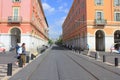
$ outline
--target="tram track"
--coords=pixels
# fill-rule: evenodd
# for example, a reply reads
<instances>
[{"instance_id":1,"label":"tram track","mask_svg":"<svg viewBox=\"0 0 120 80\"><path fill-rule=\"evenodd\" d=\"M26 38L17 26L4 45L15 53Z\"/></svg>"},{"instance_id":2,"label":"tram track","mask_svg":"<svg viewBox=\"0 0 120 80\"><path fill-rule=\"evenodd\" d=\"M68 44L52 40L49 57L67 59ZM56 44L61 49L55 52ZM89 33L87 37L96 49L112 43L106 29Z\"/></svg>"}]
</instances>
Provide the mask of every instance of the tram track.
<instances>
[{"instance_id":1,"label":"tram track","mask_svg":"<svg viewBox=\"0 0 120 80\"><path fill-rule=\"evenodd\" d=\"M82 65L79 63L77 61L67 54L66 54L70 59L78 65L87 72L97 80L101 80L98 78L91 72Z\"/></svg>"},{"instance_id":2,"label":"tram track","mask_svg":"<svg viewBox=\"0 0 120 80\"><path fill-rule=\"evenodd\" d=\"M71 56L75 56L85 60L86 61L95 65L98 67L103 68L101 69L106 70L110 72L115 74L116 75L120 76L120 73L114 72L116 71L110 70L110 69L105 67L101 65L91 61L85 58L84 57L86 56L82 57L74 54L70 55L72 54L67 55L69 54L64 54L66 55L73 61L87 72L97 80L102 80L95 75L95 74L90 71L88 70L90 69L88 69L78 62L77 59L76 59Z\"/></svg>"},{"instance_id":3,"label":"tram track","mask_svg":"<svg viewBox=\"0 0 120 80\"><path fill-rule=\"evenodd\" d=\"M42 59L36 67L35 69L34 67L34 69L29 76L28 75L26 80L32 80L30 79L33 74L34 74L37 69L46 58L47 57L49 53L46 54L45 53Z\"/></svg>"},{"instance_id":4,"label":"tram track","mask_svg":"<svg viewBox=\"0 0 120 80\"><path fill-rule=\"evenodd\" d=\"M98 66L111 72L119 76L120 76L120 73L118 73L107 68L101 65L94 62L88 61L90 60L86 59L87 61L92 63ZM85 59L85 58L78 56L79 57L83 59ZM77 55L76 54L76 56L77 56Z\"/></svg>"}]
</instances>

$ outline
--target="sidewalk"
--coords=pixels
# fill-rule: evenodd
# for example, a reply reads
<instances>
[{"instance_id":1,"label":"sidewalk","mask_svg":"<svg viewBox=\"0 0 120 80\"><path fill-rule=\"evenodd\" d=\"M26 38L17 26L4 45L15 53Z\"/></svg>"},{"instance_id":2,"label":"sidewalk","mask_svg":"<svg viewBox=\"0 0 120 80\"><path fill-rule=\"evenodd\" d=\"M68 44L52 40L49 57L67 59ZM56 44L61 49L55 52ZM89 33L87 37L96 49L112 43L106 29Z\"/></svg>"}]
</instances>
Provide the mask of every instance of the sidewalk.
<instances>
[{"instance_id":1,"label":"sidewalk","mask_svg":"<svg viewBox=\"0 0 120 80\"><path fill-rule=\"evenodd\" d=\"M14 51L9 51L11 52L7 52L4 54L0 54L0 80L7 80L18 72L23 69L29 64L33 61L35 61L33 60L40 56L42 53L36 56L36 58L34 56L33 59L31 59L29 57L29 63L27 63L26 62L25 67L17 67L19 66L14 63L17 61L16 56L16 52ZM7 65L8 63L12 63L12 76L7 76ZM26 55L29 55L29 53L28 51ZM45 50L46 50L46 49L45 48ZM43 50L43 52L44 52L44 51Z\"/></svg>"},{"instance_id":2,"label":"sidewalk","mask_svg":"<svg viewBox=\"0 0 120 80\"><path fill-rule=\"evenodd\" d=\"M104 62L110 65L113 66L115 65L115 58L118 58L118 61L119 65L117 66L120 66L120 54L107 52L101 51L96 52L92 51L91 50L88 55L88 52L89 51L82 51L81 54L86 55L95 59L95 54L98 53L99 58L97 60L103 61L103 55L105 55L105 58L106 62Z\"/></svg>"},{"instance_id":3,"label":"sidewalk","mask_svg":"<svg viewBox=\"0 0 120 80\"><path fill-rule=\"evenodd\" d=\"M18 60L15 58L16 54L15 51L10 51L12 52L7 52L4 54L5 53L0 53L0 80L2 80L6 75L7 77L7 65L8 63L12 63L12 69L13 73L18 67L16 64L15 66L15 62Z\"/></svg>"}]
</instances>

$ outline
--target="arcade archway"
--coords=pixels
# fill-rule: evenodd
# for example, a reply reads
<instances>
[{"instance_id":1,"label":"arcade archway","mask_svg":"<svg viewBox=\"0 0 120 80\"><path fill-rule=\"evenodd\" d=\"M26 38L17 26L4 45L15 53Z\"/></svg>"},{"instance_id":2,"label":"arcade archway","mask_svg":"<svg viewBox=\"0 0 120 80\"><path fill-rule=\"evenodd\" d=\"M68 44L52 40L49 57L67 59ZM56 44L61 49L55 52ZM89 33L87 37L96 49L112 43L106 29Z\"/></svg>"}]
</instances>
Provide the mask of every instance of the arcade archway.
<instances>
[{"instance_id":1,"label":"arcade archway","mask_svg":"<svg viewBox=\"0 0 120 80\"><path fill-rule=\"evenodd\" d=\"M21 41L21 33L20 29L16 28L12 28L14 29L11 29L10 33L11 31L11 45L14 46L17 44L15 43L20 43Z\"/></svg>"},{"instance_id":2,"label":"arcade archway","mask_svg":"<svg viewBox=\"0 0 120 80\"><path fill-rule=\"evenodd\" d=\"M114 32L114 43L119 43L120 41L120 30L118 30Z\"/></svg>"},{"instance_id":3,"label":"arcade archway","mask_svg":"<svg viewBox=\"0 0 120 80\"><path fill-rule=\"evenodd\" d=\"M96 51L105 51L105 35L103 31L102 30L98 30L95 35L96 37L95 36L96 40Z\"/></svg>"}]
</instances>

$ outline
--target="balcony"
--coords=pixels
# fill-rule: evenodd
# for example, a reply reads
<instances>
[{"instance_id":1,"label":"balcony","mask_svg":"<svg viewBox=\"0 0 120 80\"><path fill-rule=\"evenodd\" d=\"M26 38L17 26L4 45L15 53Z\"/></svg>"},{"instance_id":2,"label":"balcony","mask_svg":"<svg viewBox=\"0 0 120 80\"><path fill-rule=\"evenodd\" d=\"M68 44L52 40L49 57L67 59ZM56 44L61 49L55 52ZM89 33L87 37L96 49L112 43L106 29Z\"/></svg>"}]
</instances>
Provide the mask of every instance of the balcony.
<instances>
[{"instance_id":1,"label":"balcony","mask_svg":"<svg viewBox=\"0 0 120 80\"><path fill-rule=\"evenodd\" d=\"M115 4L115 6L120 6L120 3L116 3L118 4Z\"/></svg>"},{"instance_id":2,"label":"balcony","mask_svg":"<svg viewBox=\"0 0 120 80\"><path fill-rule=\"evenodd\" d=\"M12 0L12 2L15 2L13 3L17 2L21 2L21 0Z\"/></svg>"},{"instance_id":3,"label":"balcony","mask_svg":"<svg viewBox=\"0 0 120 80\"><path fill-rule=\"evenodd\" d=\"M95 19L94 21L95 25L106 25L107 21L108 20L102 19Z\"/></svg>"},{"instance_id":4,"label":"balcony","mask_svg":"<svg viewBox=\"0 0 120 80\"><path fill-rule=\"evenodd\" d=\"M22 17L20 16L9 16L8 19L8 23L12 23L19 24L22 22Z\"/></svg>"}]
</instances>

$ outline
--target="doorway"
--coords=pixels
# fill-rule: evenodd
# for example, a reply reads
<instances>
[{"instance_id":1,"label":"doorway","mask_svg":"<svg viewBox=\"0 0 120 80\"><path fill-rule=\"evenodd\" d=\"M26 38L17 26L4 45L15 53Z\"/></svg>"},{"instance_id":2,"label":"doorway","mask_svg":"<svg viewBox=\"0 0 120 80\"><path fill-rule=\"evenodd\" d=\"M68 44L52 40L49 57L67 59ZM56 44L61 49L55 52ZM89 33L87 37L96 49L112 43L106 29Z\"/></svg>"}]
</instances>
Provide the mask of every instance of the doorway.
<instances>
[{"instance_id":1,"label":"doorway","mask_svg":"<svg viewBox=\"0 0 120 80\"><path fill-rule=\"evenodd\" d=\"M114 33L114 43L120 43L120 30L116 30Z\"/></svg>"},{"instance_id":2,"label":"doorway","mask_svg":"<svg viewBox=\"0 0 120 80\"><path fill-rule=\"evenodd\" d=\"M12 28L14 29L11 29L10 33L11 31L11 46L16 46L16 44L21 42L21 33L20 29L16 28Z\"/></svg>"},{"instance_id":3,"label":"doorway","mask_svg":"<svg viewBox=\"0 0 120 80\"><path fill-rule=\"evenodd\" d=\"M102 30L98 30L95 35L96 41L96 51L105 51L105 35L103 31Z\"/></svg>"}]
</instances>

